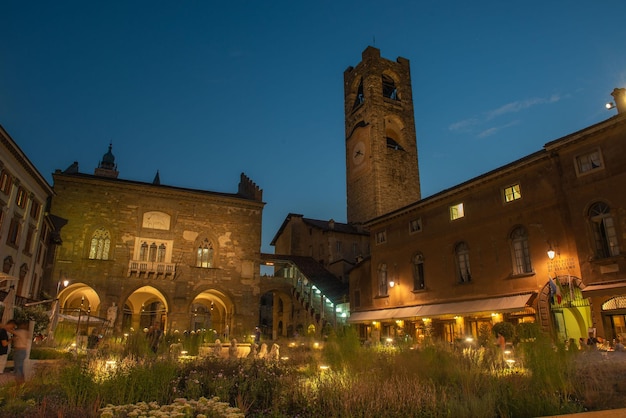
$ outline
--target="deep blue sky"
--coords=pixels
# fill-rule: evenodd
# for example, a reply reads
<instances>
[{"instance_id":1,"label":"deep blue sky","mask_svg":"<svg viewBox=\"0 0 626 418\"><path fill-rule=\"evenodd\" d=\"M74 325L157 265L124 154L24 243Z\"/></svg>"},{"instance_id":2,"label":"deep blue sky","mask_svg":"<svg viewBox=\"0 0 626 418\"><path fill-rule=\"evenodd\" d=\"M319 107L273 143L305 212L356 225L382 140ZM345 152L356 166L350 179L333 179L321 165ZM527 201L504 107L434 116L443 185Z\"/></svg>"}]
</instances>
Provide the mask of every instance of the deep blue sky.
<instances>
[{"instance_id":1,"label":"deep blue sky","mask_svg":"<svg viewBox=\"0 0 626 418\"><path fill-rule=\"evenodd\" d=\"M370 44L380 49L383 57L393 60L400 56L410 59L423 198L539 150L545 143L615 115L604 108L614 87L626 87L626 2L622 0L504 1L262 1L6 1L0 3L0 122L51 183L51 173L78 160L81 172L92 173L111 141L121 179L151 182L158 169L162 184L223 192L236 193L240 172L244 172L264 190L263 252L274 252L269 243L290 211L312 218L346 221L343 91L343 70L360 62L362 51Z\"/></svg>"}]
</instances>

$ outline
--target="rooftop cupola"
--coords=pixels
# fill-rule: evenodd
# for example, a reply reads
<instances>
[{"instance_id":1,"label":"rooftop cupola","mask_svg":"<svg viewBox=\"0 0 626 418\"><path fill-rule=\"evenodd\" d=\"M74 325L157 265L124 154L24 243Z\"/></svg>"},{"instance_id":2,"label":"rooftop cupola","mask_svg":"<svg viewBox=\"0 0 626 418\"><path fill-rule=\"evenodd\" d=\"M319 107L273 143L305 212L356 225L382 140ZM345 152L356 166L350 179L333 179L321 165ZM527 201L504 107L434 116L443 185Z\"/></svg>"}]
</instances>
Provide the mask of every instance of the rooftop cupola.
<instances>
[{"instance_id":1,"label":"rooftop cupola","mask_svg":"<svg viewBox=\"0 0 626 418\"><path fill-rule=\"evenodd\" d=\"M98 166L95 170L94 174L97 176L115 178L117 178L119 173L117 170L117 167L115 163L115 158L112 152L112 144L110 143L107 153L104 154L101 161Z\"/></svg>"}]
</instances>

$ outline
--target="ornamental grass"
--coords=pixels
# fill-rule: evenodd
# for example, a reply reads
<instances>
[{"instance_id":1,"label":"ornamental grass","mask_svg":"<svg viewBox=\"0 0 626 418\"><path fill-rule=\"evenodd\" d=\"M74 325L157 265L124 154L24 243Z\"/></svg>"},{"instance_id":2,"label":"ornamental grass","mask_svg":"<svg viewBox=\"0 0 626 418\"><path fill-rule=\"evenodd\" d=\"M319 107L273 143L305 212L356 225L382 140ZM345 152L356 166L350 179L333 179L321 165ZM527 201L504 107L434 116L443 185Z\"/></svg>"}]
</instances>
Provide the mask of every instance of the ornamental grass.
<instances>
[{"instance_id":1,"label":"ornamental grass","mask_svg":"<svg viewBox=\"0 0 626 418\"><path fill-rule=\"evenodd\" d=\"M286 341L280 347L281 360L184 356L178 357L163 353L147 353L138 340L129 338L129 346L117 347L113 344L95 354L77 352L38 364L34 376L23 385L8 382L0 387L0 416L88 418L164 417L346 417L531 417L557 415L610 408L626 407L626 386L621 382L626 369L626 353L567 350L540 334L516 343L514 352L504 354L489 337L474 343L458 342L454 345L426 342L419 346L406 342L364 346L350 330L340 335L331 335L319 347L312 340Z\"/></svg>"}]
</instances>

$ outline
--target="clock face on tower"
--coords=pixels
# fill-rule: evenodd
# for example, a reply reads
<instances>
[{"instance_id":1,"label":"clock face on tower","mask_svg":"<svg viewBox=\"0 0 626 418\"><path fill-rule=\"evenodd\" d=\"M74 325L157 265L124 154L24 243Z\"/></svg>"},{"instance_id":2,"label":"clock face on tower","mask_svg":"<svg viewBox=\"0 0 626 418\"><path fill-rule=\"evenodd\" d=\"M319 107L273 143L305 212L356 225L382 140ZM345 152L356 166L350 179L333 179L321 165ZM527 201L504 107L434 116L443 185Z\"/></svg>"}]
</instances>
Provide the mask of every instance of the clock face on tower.
<instances>
[{"instance_id":1,"label":"clock face on tower","mask_svg":"<svg viewBox=\"0 0 626 418\"><path fill-rule=\"evenodd\" d=\"M357 167L359 165L364 161L365 157L365 147L363 142L361 141L360 141L356 143L352 149L352 153L351 157L353 162Z\"/></svg>"}]
</instances>

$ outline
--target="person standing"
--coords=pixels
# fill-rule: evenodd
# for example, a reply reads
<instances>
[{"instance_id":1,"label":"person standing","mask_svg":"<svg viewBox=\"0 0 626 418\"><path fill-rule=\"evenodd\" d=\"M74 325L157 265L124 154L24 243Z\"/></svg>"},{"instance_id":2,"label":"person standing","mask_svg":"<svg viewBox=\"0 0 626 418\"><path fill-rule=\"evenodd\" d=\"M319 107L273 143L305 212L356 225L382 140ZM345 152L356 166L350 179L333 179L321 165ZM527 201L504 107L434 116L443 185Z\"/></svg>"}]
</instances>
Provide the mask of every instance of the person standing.
<instances>
[{"instance_id":1,"label":"person standing","mask_svg":"<svg viewBox=\"0 0 626 418\"><path fill-rule=\"evenodd\" d=\"M9 333L12 333L15 328L15 321L10 321L5 325L0 327L0 374L4 373L5 368L8 356L9 348L11 340L9 337Z\"/></svg>"},{"instance_id":2,"label":"person standing","mask_svg":"<svg viewBox=\"0 0 626 418\"><path fill-rule=\"evenodd\" d=\"M12 348L14 364L14 370L16 382L20 384L24 383L25 379L24 365L26 359L28 346L29 332L22 324L17 324L13 321L9 321L9 325L12 322L17 325L12 332L13 336L12 341Z\"/></svg>"},{"instance_id":3,"label":"person standing","mask_svg":"<svg viewBox=\"0 0 626 418\"><path fill-rule=\"evenodd\" d=\"M256 327L255 332L254 343L258 345L260 344L261 331L260 331L259 327Z\"/></svg>"},{"instance_id":4,"label":"person standing","mask_svg":"<svg viewBox=\"0 0 626 418\"><path fill-rule=\"evenodd\" d=\"M498 333L497 336L497 344L503 352L505 350L506 346L506 341L504 336L500 333Z\"/></svg>"}]
</instances>

